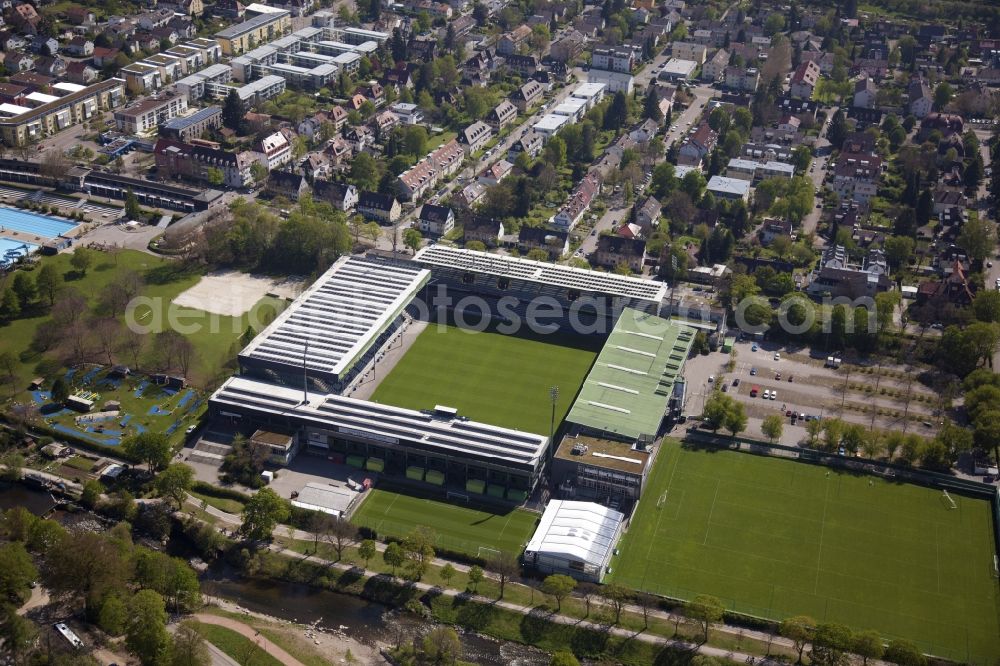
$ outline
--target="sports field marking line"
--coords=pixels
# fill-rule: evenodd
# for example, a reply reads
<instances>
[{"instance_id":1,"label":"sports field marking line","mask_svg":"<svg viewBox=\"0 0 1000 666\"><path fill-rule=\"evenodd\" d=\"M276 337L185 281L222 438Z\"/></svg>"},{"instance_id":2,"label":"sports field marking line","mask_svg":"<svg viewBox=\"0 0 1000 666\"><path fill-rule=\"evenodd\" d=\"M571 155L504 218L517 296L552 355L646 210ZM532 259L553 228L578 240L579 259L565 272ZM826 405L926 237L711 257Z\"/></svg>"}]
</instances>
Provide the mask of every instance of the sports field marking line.
<instances>
[{"instance_id":1,"label":"sports field marking line","mask_svg":"<svg viewBox=\"0 0 1000 666\"><path fill-rule=\"evenodd\" d=\"M814 588L814 594L818 594L818 588L821 571L822 553L823 541L825 532L826 518L828 502L829 485L828 483L824 494L823 507L823 516L821 524L821 528L818 549L816 571L816 578Z\"/></svg>"},{"instance_id":2,"label":"sports field marking line","mask_svg":"<svg viewBox=\"0 0 1000 666\"><path fill-rule=\"evenodd\" d=\"M383 515L389 516L389 511L398 499L400 495L397 493L395 493L392 500L383 512Z\"/></svg>"},{"instance_id":3,"label":"sports field marking line","mask_svg":"<svg viewBox=\"0 0 1000 666\"><path fill-rule=\"evenodd\" d=\"M711 528L711 522L719 492L721 487L721 481L718 481L716 485L716 489L709 515L706 522L706 530L702 545L706 545Z\"/></svg>"}]
</instances>

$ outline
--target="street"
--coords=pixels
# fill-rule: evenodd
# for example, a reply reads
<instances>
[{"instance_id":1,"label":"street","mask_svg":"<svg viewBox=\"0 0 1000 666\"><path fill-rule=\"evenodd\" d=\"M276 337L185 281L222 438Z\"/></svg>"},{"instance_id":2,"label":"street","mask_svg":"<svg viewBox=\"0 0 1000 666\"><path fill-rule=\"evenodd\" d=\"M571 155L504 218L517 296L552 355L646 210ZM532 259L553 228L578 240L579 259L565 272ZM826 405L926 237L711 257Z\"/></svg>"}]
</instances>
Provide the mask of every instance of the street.
<instances>
[{"instance_id":1,"label":"street","mask_svg":"<svg viewBox=\"0 0 1000 666\"><path fill-rule=\"evenodd\" d=\"M830 164L830 157L828 149L831 145L826 137L829 126L829 121L822 126L813 151L814 157L808 175L813 184L817 202L821 204L821 195L824 183ZM818 224L823 212L822 208L815 205L808 215L802 221L804 235L815 234ZM840 108L832 107L826 114L829 120ZM825 239L817 238L815 246L821 249L825 244Z\"/></svg>"}]
</instances>

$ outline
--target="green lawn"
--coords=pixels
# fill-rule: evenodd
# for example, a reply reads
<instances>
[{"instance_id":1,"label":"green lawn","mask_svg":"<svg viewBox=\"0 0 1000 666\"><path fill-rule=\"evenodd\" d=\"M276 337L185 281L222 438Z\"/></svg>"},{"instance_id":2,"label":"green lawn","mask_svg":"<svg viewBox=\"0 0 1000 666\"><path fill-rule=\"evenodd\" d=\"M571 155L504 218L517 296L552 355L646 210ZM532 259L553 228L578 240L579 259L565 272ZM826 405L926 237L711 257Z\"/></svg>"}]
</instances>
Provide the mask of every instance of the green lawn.
<instances>
[{"instance_id":1,"label":"green lawn","mask_svg":"<svg viewBox=\"0 0 1000 666\"><path fill-rule=\"evenodd\" d=\"M243 666L281 666L281 662L269 654L242 635L225 627L197 622L193 624L200 635L208 642L214 645L227 655Z\"/></svg>"},{"instance_id":2,"label":"green lawn","mask_svg":"<svg viewBox=\"0 0 1000 666\"><path fill-rule=\"evenodd\" d=\"M838 621L858 629L877 629L887 638L905 637L925 651L960 662L993 663L1000 655L1000 597L994 571L993 522L989 502L951 494L958 507L951 510L941 491L864 476L829 471L824 467L733 452L684 449L674 441L664 442L639 506L620 547L622 555L613 562L612 581L631 587L686 599L703 592L717 596L732 610L779 620L802 613L823 621ZM665 492L665 503L656 507Z\"/></svg>"},{"instance_id":3,"label":"green lawn","mask_svg":"<svg viewBox=\"0 0 1000 666\"><path fill-rule=\"evenodd\" d=\"M538 514L519 509L510 510L506 513L496 513L490 508L479 509L473 506L453 504L414 496L410 490L406 495L383 489L373 489L351 519L355 524L373 529L381 536L404 537L419 526L431 527L437 535L436 546L473 555L487 556L486 550L480 553L480 546L519 554L531 536L538 520Z\"/></svg>"},{"instance_id":4,"label":"green lawn","mask_svg":"<svg viewBox=\"0 0 1000 666\"><path fill-rule=\"evenodd\" d=\"M551 417L550 386L560 387L555 416L557 427L568 410L595 358L603 341L599 338L557 336L521 337L490 332L472 333L455 327L432 324L421 334L412 347L380 385L373 395L373 401L414 409L432 408L437 404L456 407L461 415L486 423L545 435L549 434Z\"/></svg>"}]
</instances>

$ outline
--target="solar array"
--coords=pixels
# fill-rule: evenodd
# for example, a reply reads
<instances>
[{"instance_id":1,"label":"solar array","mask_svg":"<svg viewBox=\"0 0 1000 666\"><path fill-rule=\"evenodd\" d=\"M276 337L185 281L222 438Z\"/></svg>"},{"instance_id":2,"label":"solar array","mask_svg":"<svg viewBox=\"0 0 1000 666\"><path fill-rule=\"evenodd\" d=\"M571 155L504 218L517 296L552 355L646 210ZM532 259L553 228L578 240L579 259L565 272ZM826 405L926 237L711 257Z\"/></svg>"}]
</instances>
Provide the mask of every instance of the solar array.
<instances>
[{"instance_id":1,"label":"solar array","mask_svg":"<svg viewBox=\"0 0 1000 666\"><path fill-rule=\"evenodd\" d=\"M240 357L243 362L285 365L339 378L400 313L429 278L429 272L415 267L402 266L348 256L338 261L241 352Z\"/></svg>"},{"instance_id":2,"label":"solar array","mask_svg":"<svg viewBox=\"0 0 1000 666\"><path fill-rule=\"evenodd\" d=\"M244 377L232 377L210 399L218 408L251 410L257 415L279 415L297 423L357 436L372 442L399 445L410 450L422 449L443 454L452 453L500 463L504 461L533 468L540 464L548 441L547 437L466 420L461 418L441 419L422 412L336 395L308 394L308 402L303 402L303 391Z\"/></svg>"},{"instance_id":3,"label":"solar array","mask_svg":"<svg viewBox=\"0 0 1000 666\"><path fill-rule=\"evenodd\" d=\"M663 283L631 277L599 272L516 257L505 256L438 245L433 245L424 248L416 254L413 261L432 269L436 267L468 271L533 282L611 296L659 302L665 297L667 286Z\"/></svg>"}]
</instances>

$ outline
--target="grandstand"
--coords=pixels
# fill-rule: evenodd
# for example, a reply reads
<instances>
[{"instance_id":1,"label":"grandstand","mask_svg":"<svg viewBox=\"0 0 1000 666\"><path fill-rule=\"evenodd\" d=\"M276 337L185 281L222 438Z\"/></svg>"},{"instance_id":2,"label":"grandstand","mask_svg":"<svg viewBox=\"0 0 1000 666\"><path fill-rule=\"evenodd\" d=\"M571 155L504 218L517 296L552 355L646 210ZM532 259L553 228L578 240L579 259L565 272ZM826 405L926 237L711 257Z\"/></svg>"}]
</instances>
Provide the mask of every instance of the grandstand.
<instances>
[{"instance_id":1,"label":"grandstand","mask_svg":"<svg viewBox=\"0 0 1000 666\"><path fill-rule=\"evenodd\" d=\"M667 289L664 283L520 258L467 250L441 245L432 245L422 249L413 257L416 263L430 270L435 281L455 291L475 294L490 299L513 298L499 314L516 314L522 316L531 301L544 296L555 300L548 303L560 306L563 326L584 315L611 323L623 308L631 308L652 314L659 314ZM544 317L547 322L559 321L547 308ZM591 330L591 332L603 333L607 330Z\"/></svg>"},{"instance_id":2,"label":"grandstand","mask_svg":"<svg viewBox=\"0 0 1000 666\"><path fill-rule=\"evenodd\" d=\"M652 440L658 433L672 397L674 384L680 377L696 330L691 327L664 319L633 309L625 309L597 359L567 417L567 421L581 431L615 440L628 441Z\"/></svg>"},{"instance_id":3,"label":"grandstand","mask_svg":"<svg viewBox=\"0 0 1000 666\"><path fill-rule=\"evenodd\" d=\"M373 473L404 479L409 483L461 494L465 497L486 496L494 500L524 501L537 484L549 442L548 437L471 421L447 407L417 411L331 394L310 393L238 375L229 379L210 397L209 410L214 417L240 424L248 421L256 427L280 429L294 432L293 456L303 445L307 451L328 456L331 460Z\"/></svg>"},{"instance_id":4,"label":"grandstand","mask_svg":"<svg viewBox=\"0 0 1000 666\"><path fill-rule=\"evenodd\" d=\"M418 268L346 256L338 261L274 321L240 352L239 361L243 373L282 383L301 386L306 379L312 388L326 392L341 391L392 336L402 322L403 312L418 291L429 280L429 272Z\"/></svg>"}]
</instances>

